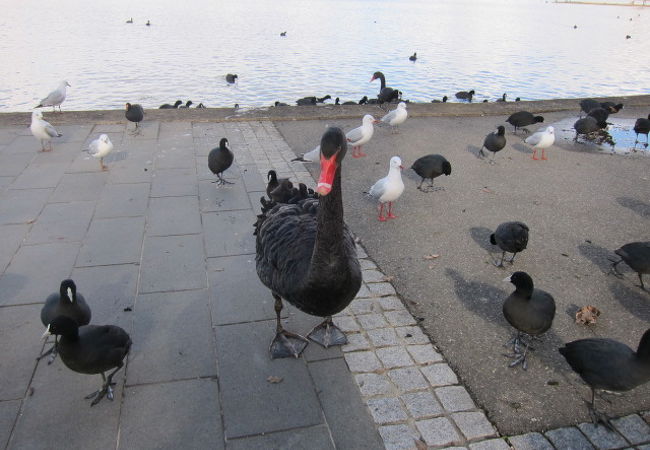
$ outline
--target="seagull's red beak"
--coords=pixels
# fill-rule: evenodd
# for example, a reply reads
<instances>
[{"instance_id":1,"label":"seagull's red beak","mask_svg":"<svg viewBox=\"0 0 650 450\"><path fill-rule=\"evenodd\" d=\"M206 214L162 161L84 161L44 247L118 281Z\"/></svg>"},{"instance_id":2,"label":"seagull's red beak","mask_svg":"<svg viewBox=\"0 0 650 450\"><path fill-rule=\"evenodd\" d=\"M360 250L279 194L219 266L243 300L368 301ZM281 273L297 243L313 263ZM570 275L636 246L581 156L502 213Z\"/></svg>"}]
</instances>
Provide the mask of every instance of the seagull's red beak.
<instances>
[{"instance_id":1,"label":"seagull's red beak","mask_svg":"<svg viewBox=\"0 0 650 450\"><path fill-rule=\"evenodd\" d=\"M400 170L403 170L405 168L403 167L405 166L401 165L399 166Z\"/></svg>"},{"instance_id":2,"label":"seagull's red beak","mask_svg":"<svg viewBox=\"0 0 650 450\"><path fill-rule=\"evenodd\" d=\"M322 154L320 155L321 169L320 175L317 186L316 191L319 195L324 196L329 194L331 190L335 174L338 166L336 161L339 151L337 151L332 157L328 159Z\"/></svg>"}]
</instances>

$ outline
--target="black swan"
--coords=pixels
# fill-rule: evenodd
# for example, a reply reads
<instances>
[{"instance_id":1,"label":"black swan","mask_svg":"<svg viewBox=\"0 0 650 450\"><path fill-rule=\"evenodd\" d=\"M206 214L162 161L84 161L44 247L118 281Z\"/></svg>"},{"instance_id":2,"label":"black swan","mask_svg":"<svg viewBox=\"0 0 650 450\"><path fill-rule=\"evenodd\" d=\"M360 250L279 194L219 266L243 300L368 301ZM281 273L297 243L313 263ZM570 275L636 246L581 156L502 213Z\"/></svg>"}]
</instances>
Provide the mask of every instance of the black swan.
<instances>
[{"instance_id":1,"label":"black swan","mask_svg":"<svg viewBox=\"0 0 650 450\"><path fill-rule=\"evenodd\" d=\"M475 93L474 89L469 91L460 91L455 94L455 98L462 100L466 100L470 103Z\"/></svg>"},{"instance_id":2,"label":"black swan","mask_svg":"<svg viewBox=\"0 0 650 450\"><path fill-rule=\"evenodd\" d=\"M181 100L177 100L173 105L167 103L160 106L159 109L175 109L179 107L183 102Z\"/></svg>"},{"instance_id":3,"label":"black swan","mask_svg":"<svg viewBox=\"0 0 650 450\"><path fill-rule=\"evenodd\" d=\"M507 97L506 93L503 93L502 97L496 100L496 102L506 102L506 95Z\"/></svg>"},{"instance_id":4,"label":"black swan","mask_svg":"<svg viewBox=\"0 0 650 450\"><path fill-rule=\"evenodd\" d=\"M522 128L527 134L529 131L523 127L537 123L541 123L544 122L544 118L541 116L535 116L531 113L527 111L521 111L511 114L506 121L515 127L514 132L516 134L518 128Z\"/></svg>"},{"instance_id":5,"label":"black swan","mask_svg":"<svg viewBox=\"0 0 650 450\"><path fill-rule=\"evenodd\" d=\"M617 265L624 262L637 273L641 284L641 288L645 290L645 288L642 277L642 274L650 274L650 241L646 242L634 242L626 244L614 251L621 259L613 264L612 269L617 275L621 275L617 270Z\"/></svg>"},{"instance_id":6,"label":"black swan","mask_svg":"<svg viewBox=\"0 0 650 450\"><path fill-rule=\"evenodd\" d=\"M648 135L650 132L650 113L647 118L640 118L636 120L634 127L634 131L636 134L636 139L635 144L638 142L639 134L646 134L646 147L648 143Z\"/></svg>"},{"instance_id":7,"label":"black swan","mask_svg":"<svg viewBox=\"0 0 650 450\"><path fill-rule=\"evenodd\" d=\"M493 262L498 267L503 267L506 252L514 253L509 262L512 264L517 253L523 251L527 246L529 235L529 229L527 225L522 222L516 221L512 222L506 222L499 225L493 234L490 235L490 243L493 245L498 245L502 252L502 257L500 263Z\"/></svg>"},{"instance_id":8,"label":"black swan","mask_svg":"<svg viewBox=\"0 0 650 450\"><path fill-rule=\"evenodd\" d=\"M87 396L86 399L94 398L90 406L97 404L105 395L109 400L113 400L112 378L119 369L124 365L123 361L130 349L132 342L128 334L122 328L112 325L88 325L80 327L73 319L65 316L59 316L49 324L44 336L48 334L61 336L57 345L58 351L64 364L70 369L76 372L86 374L101 374L104 382L101 389ZM115 369L107 377L105 373L111 369Z\"/></svg>"},{"instance_id":9,"label":"black swan","mask_svg":"<svg viewBox=\"0 0 650 450\"><path fill-rule=\"evenodd\" d=\"M399 98L399 91L389 87L386 87L386 83L384 73L378 71L373 74L370 83L376 79L380 79L380 90L378 96L378 102L381 106L384 103L388 103Z\"/></svg>"},{"instance_id":10,"label":"black swan","mask_svg":"<svg viewBox=\"0 0 650 450\"><path fill-rule=\"evenodd\" d=\"M548 293L539 289L535 289L532 278L526 272L515 272L503 281L510 281L517 289L505 301L503 305L503 314L507 321L517 330L517 334L513 340L513 356L514 361L509 364L511 368L521 363L523 369L527 370L527 363L526 358L529 347L529 341L524 342L521 335L538 336L550 329L555 315L556 306L553 297ZM520 343L525 343L524 353L520 352Z\"/></svg>"},{"instance_id":11,"label":"black swan","mask_svg":"<svg viewBox=\"0 0 650 450\"><path fill-rule=\"evenodd\" d=\"M293 356L297 358L307 345L307 339L297 334L284 330L281 323L282 298L307 314L324 317L324 321L309 332L308 337L324 346L341 345L347 342L345 335L333 324L331 316L343 310L354 298L360 288L362 279L354 239L343 220L343 211L341 181L341 165L347 151L346 137L341 129L332 127L325 132L321 140L321 172L317 187L319 199L306 199L294 205L279 204L259 217L256 226L256 265L259 278L271 291L274 299L277 318L276 334L270 346L271 358Z\"/></svg>"},{"instance_id":12,"label":"black swan","mask_svg":"<svg viewBox=\"0 0 650 450\"><path fill-rule=\"evenodd\" d=\"M443 175L449 176L451 173L451 165L447 159L443 156L438 154L429 154L418 159L412 164L411 169L415 171L422 179L417 189L427 192L433 191L433 184L434 178ZM422 189L422 185L425 179L430 179L431 181L428 187L431 188L426 191Z\"/></svg>"},{"instance_id":13,"label":"black swan","mask_svg":"<svg viewBox=\"0 0 650 450\"><path fill-rule=\"evenodd\" d=\"M141 105L135 104L126 103L125 117L130 121L135 123L136 130L138 129L139 123L143 120L144 116L144 111Z\"/></svg>"},{"instance_id":14,"label":"black swan","mask_svg":"<svg viewBox=\"0 0 650 450\"><path fill-rule=\"evenodd\" d=\"M412 61L416 61L417 59L417 54L416 52L411 56L410 55L409 60Z\"/></svg>"},{"instance_id":15,"label":"black swan","mask_svg":"<svg viewBox=\"0 0 650 450\"><path fill-rule=\"evenodd\" d=\"M596 389L620 392L630 390L640 385L650 381L650 328L643 335L635 352L626 345L612 339L604 338L588 338L566 343L559 351L574 371L590 386L592 393L589 413L595 425L602 423L608 428L613 429L606 414L597 411L595 404L595 393Z\"/></svg>"},{"instance_id":16,"label":"black swan","mask_svg":"<svg viewBox=\"0 0 650 450\"><path fill-rule=\"evenodd\" d=\"M504 148L506 144L505 131L505 126L498 126L497 131L491 133L487 135L484 141L483 145L479 151L480 156L486 156L482 149L485 148L493 153L492 163L494 161L494 157L496 153Z\"/></svg>"},{"instance_id":17,"label":"black swan","mask_svg":"<svg viewBox=\"0 0 650 450\"><path fill-rule=\"evenodd\" d=\"M65 316L74 320L79 326L86 325L91 321L91 311L83 296L77 293L76 286L73 280L67 279L61 282L59 292L50 294L47 298L41 310L41 321L46 328L57 316ZM49 350L40 355L37 359L39 360L48 354L52 355L48 361L48 365L52 363L56 357L56 342Z\"/></svg>"},{"instance_id":18,"label":"black swan","mask_svg":"<svg viewBox=\"0 0 650 450\"><path fill-rule=\"evenodd\" d=\"M222 176L223 172L229 168L232 164L234 156L229 147L227 138L222 138L220 141L219 147L213 149L209 152L208 159L208 166L212 173L214 173L219 178L215 182L220 185L229 184L235 184L226 180Z\"/></svg>"}]
</instances>

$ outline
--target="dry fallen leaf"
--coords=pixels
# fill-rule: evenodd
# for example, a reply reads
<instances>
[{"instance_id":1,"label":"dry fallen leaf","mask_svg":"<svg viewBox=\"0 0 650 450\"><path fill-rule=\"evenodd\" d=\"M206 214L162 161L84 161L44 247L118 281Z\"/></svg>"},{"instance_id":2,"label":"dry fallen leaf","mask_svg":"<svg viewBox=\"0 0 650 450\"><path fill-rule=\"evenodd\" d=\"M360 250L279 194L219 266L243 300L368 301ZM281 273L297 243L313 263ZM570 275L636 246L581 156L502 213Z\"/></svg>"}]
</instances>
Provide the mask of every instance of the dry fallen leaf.
<instances>
[{"instance_id":1,"label":"dry fallen leaf","mask_svg":"<svg viewBox=\"0 0 650 450\"><path fill-rule=\"evenodd\" d=\"M576 324L585 324L587 325L595 323L597 319L600 315L601 311L594 306L588 305L579 309L576 314Z\"/></svg>"},{"instance_id":2,"label":"dry fallen leaf","mask_svg":"<svg viewBox=\"0 0 650 450\"><path fill-rule=\"evenodd\" d=\"M392 282L395 278L394 276L384 276L383 279L383 281L388 282Z\"/></svg>"},{"instance_id":3,"label":"dry fallen leaf","mask_svg":"<svg viewBox=\"0 0 650 450\"><path fill-rule=\"evenodd\" d=\"M428 260L430 260L438 258L440 256L437 254L431 254L423 256L423 259Z\"/></svg>"},{"instance_id":4,"label":"dry fallen leaf","mask_svg":"<svg viewBox=\"0 0 650 450\"><path fill-rule=\"evenodd\" d=\"M274 384L277 384L283 381L283 378L281 377L274 376L270 376L267 378L267 382Z\"/></svg>"}]
</instances>

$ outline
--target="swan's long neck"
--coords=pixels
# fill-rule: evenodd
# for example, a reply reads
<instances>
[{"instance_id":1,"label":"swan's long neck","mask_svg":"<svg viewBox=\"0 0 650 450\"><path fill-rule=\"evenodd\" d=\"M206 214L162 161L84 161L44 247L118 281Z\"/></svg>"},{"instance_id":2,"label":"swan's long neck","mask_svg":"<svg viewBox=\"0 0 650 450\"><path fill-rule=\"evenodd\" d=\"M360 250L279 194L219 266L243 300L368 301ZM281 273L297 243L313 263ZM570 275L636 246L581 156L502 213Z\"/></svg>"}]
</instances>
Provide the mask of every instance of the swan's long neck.
<instances>
[{"instance_id":1,"label":"swan's long neck","mask_svg":"<svg viewBox=\"0 0 650 450\"><path fill-rule=\"evenodd\" d=\"M379 77L380 81L380 90L383 90L386 86L385 76L382 73Z\"/></svg>"},{"instance_id":2,"label":"swan's long neck","mask_svg":"<svg viewBox=\"0 0 650 450\"><path fill-rule=\"evenodd\" d=\"M341 169L339 166L334 178L331 192L326 196L320 198L319 209L317 219L317 231L316 240L312 257L312 269L317 270L319 266L330 266L337 265L344 253L343 248L344 244L343 221L343 210L341 186Z\"/></svg>"}]
</instances>

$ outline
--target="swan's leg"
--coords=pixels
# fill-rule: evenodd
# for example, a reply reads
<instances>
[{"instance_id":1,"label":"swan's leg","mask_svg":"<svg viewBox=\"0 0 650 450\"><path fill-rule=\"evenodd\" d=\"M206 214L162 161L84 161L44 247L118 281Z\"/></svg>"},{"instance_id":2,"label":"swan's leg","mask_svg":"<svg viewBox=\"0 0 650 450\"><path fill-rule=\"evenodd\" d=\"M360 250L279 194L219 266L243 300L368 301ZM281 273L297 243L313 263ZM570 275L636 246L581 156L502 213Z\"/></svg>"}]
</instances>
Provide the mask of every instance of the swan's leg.
<instances>
[{"instance_id":1,"label":"swan's leg","mask_svg":"<svg viewBox=\"0 0 650 450\"><path fill-rule=\"evenodd\" d=\"M384 203L379 202L379 208L378 206L379 213L378 220L384 222L382 221L386 221L386 219L383 215L383 213Z\"/></svg>"},{"instance_id":2,"label":"swan's leg","mask_svg":"<svg viewBox=\"0 0 650 450\"><path fill-rule=\"evenodd\" d=\"M279 358L283 358L292 356L298 358L308 343L307 339L297 334L284 330L281 323L282 302L280 296L273 292L272 294L275 300L274 308L276 313L276 334L270 345L270 351L272 359Z\"/></svg>"},{"instance_id":3,"label":"swan's leg","mask_svg":"<svg viewBox=\"0 0 650 450\"><path fill-rule=\"evenodd\" d=\"M336 345L343 345L348 342L345 335L337 326L333 324L331 316L328 316L324 321L312 329L312 331L306 336L310 339L316 342L326 348Z\"/></svg>"},{"instance_id":4,"label":"swan's leg","mask_svg":"<svg viewBox=\"0 0 650 450\"><path fill-rule=\"evenodd\" d=\"M387 219L391 219L398 218L392 212L392 202L389 202L388 211Z\"/></svg>"}]
</instances>

